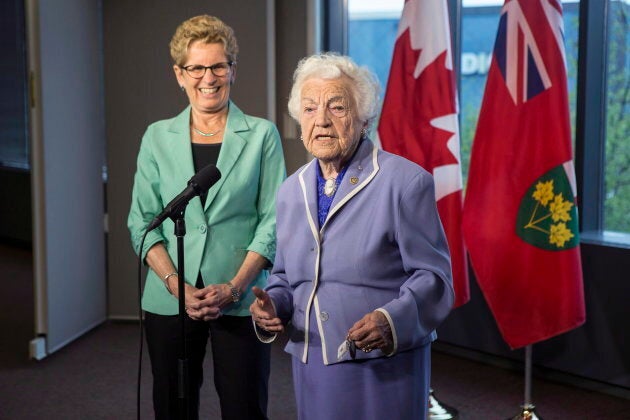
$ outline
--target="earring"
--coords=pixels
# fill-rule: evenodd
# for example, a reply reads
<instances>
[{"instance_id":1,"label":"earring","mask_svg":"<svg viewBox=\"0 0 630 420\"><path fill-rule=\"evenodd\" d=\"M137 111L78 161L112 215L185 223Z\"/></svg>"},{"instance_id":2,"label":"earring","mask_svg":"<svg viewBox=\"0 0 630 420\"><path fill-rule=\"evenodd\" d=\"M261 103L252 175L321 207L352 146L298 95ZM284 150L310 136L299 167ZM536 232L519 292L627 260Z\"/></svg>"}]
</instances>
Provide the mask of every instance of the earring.
<instances>
[{"instance_id":1,"label":"earring","mask_svg":"<svg viewBox=\"0 0 630 420\"><path fill-rule=\"evenodd\" d=\"M185 87L182 85L181 84L180 88L182 92L185 91Z\"/></svg>"},{"instance_id":2,"label":"earring","mask_svg":"<svg viewBox=\"0 0 630 420\"><path fill-rule=\"evenodd\" d=\"M367 132L365 128L362 128L360 133L361 137L362 138L367 137Z\"/></svg>"}]
</instances>

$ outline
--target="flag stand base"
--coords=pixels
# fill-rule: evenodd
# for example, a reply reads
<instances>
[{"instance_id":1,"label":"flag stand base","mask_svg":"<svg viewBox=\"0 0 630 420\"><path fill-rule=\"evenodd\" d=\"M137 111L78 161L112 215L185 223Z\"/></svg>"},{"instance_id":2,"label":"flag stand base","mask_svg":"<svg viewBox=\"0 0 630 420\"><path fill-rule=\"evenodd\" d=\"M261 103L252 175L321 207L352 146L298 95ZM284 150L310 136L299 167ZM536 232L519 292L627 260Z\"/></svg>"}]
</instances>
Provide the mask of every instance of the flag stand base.
<instances>
[{"instance_id":1,"label":"flag stand base","mask_svg":"<svg viewBox=\"0 0 630 420\"><path fill-rule=\"evenodd\" d=\"M436 398L434 394L433 389L430 389L429 397L428 418L430 420L453 420L458 419L458 410L443 403Z\"/></svg>"},{"instance_id":2,"label":"flag stand base","mask_svg":"<svg viewBox=\"0 0 630 420\"><path fill-rule=\"evenodd\" d=\"M522 406L521 405L521 409L520 413L515 416L508 419L509 420L542 420L542 418L538 416L535 412L535 406L532 404L527 404Z\"/></svg>"}]
</instances>

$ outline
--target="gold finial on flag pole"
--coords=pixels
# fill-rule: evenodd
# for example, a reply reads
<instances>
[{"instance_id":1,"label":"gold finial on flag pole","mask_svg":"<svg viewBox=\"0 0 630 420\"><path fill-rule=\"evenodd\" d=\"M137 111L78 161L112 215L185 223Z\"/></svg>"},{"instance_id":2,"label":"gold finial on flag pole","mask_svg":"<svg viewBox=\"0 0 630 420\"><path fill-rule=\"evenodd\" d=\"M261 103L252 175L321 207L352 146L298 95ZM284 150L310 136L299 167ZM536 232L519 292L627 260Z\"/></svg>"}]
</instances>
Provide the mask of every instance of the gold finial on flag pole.
<instances>
[{"instance_id":1,"label":"gold finial on flag pole","mask_svg":"<svg viewBox=\"0 0 630 420\"><path fill-rule=\"evenodd\" d=\"M535 406L532 404L527 404L529 405L525 405L521 406L521 412L515 416L510 418L509 420L542 420L542 418L538 416L535 412Z\"/></svg>"}]
</instances>

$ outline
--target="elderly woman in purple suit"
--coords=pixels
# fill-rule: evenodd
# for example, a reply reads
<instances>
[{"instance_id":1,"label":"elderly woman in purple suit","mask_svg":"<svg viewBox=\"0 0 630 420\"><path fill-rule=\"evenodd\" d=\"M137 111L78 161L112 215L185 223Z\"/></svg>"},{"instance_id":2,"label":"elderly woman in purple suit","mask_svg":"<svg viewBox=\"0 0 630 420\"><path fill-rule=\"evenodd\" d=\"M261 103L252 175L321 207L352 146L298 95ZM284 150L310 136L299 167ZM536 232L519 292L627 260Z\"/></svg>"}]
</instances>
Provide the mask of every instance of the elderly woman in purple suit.
<instances>
[{"instance_id":1,"label":"elderly woman in purple suit","mask_svg":"<svg viewBox=\"0 0 630 420\"><path fill-rule=\"evenodd\" d=\"M430 372L430 344L436 337L435 328L445 319L454 302L448 246L436 208L432 175L404 158L379 150L365 134L377 115L379 86L375 78L366 68L358 67L350 58L329 53L311 56L302 60L297 67L288 106L291 116L299 122L305 147L315 158L287 179L279 190L277 198L277 254L266 290L255 288L256 299L250 308L259 338L268 343L286 329L289 333L286 351L292 355L293 375L299 419L426 419Z\"/></svg>"}]
</instances>

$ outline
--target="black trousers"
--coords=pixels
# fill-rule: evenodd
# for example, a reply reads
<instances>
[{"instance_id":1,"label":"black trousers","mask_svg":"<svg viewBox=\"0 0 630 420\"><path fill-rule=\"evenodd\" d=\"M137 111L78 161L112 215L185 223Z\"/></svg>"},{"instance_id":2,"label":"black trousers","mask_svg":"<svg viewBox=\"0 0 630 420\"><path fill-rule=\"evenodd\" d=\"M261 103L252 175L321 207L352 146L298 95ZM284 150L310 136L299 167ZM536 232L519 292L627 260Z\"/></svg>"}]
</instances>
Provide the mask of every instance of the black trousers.
<instances>
[{"instance_id":1,"label":"black trousers","mask_svg":"<svg viewBox=\"0 0 630 420\"><path fill-rule=\"evenodd\" d=\"M267 419L268 383L270 368L270 345L262 343L256 337L250 316L240 317L223 315L216 320L207 322L193 320L186 316L186 340L188 367L188 419L198 419L199 415L200 389L203 382L203 364L208 338L211 344L215 387L219 397L222 420ZM166 316L145 312L145 329L153 376L153 402L156 419L180 419L178 391L178 361L180 357L180 322L178 316Z\"/></svg>"}]
</instances>

